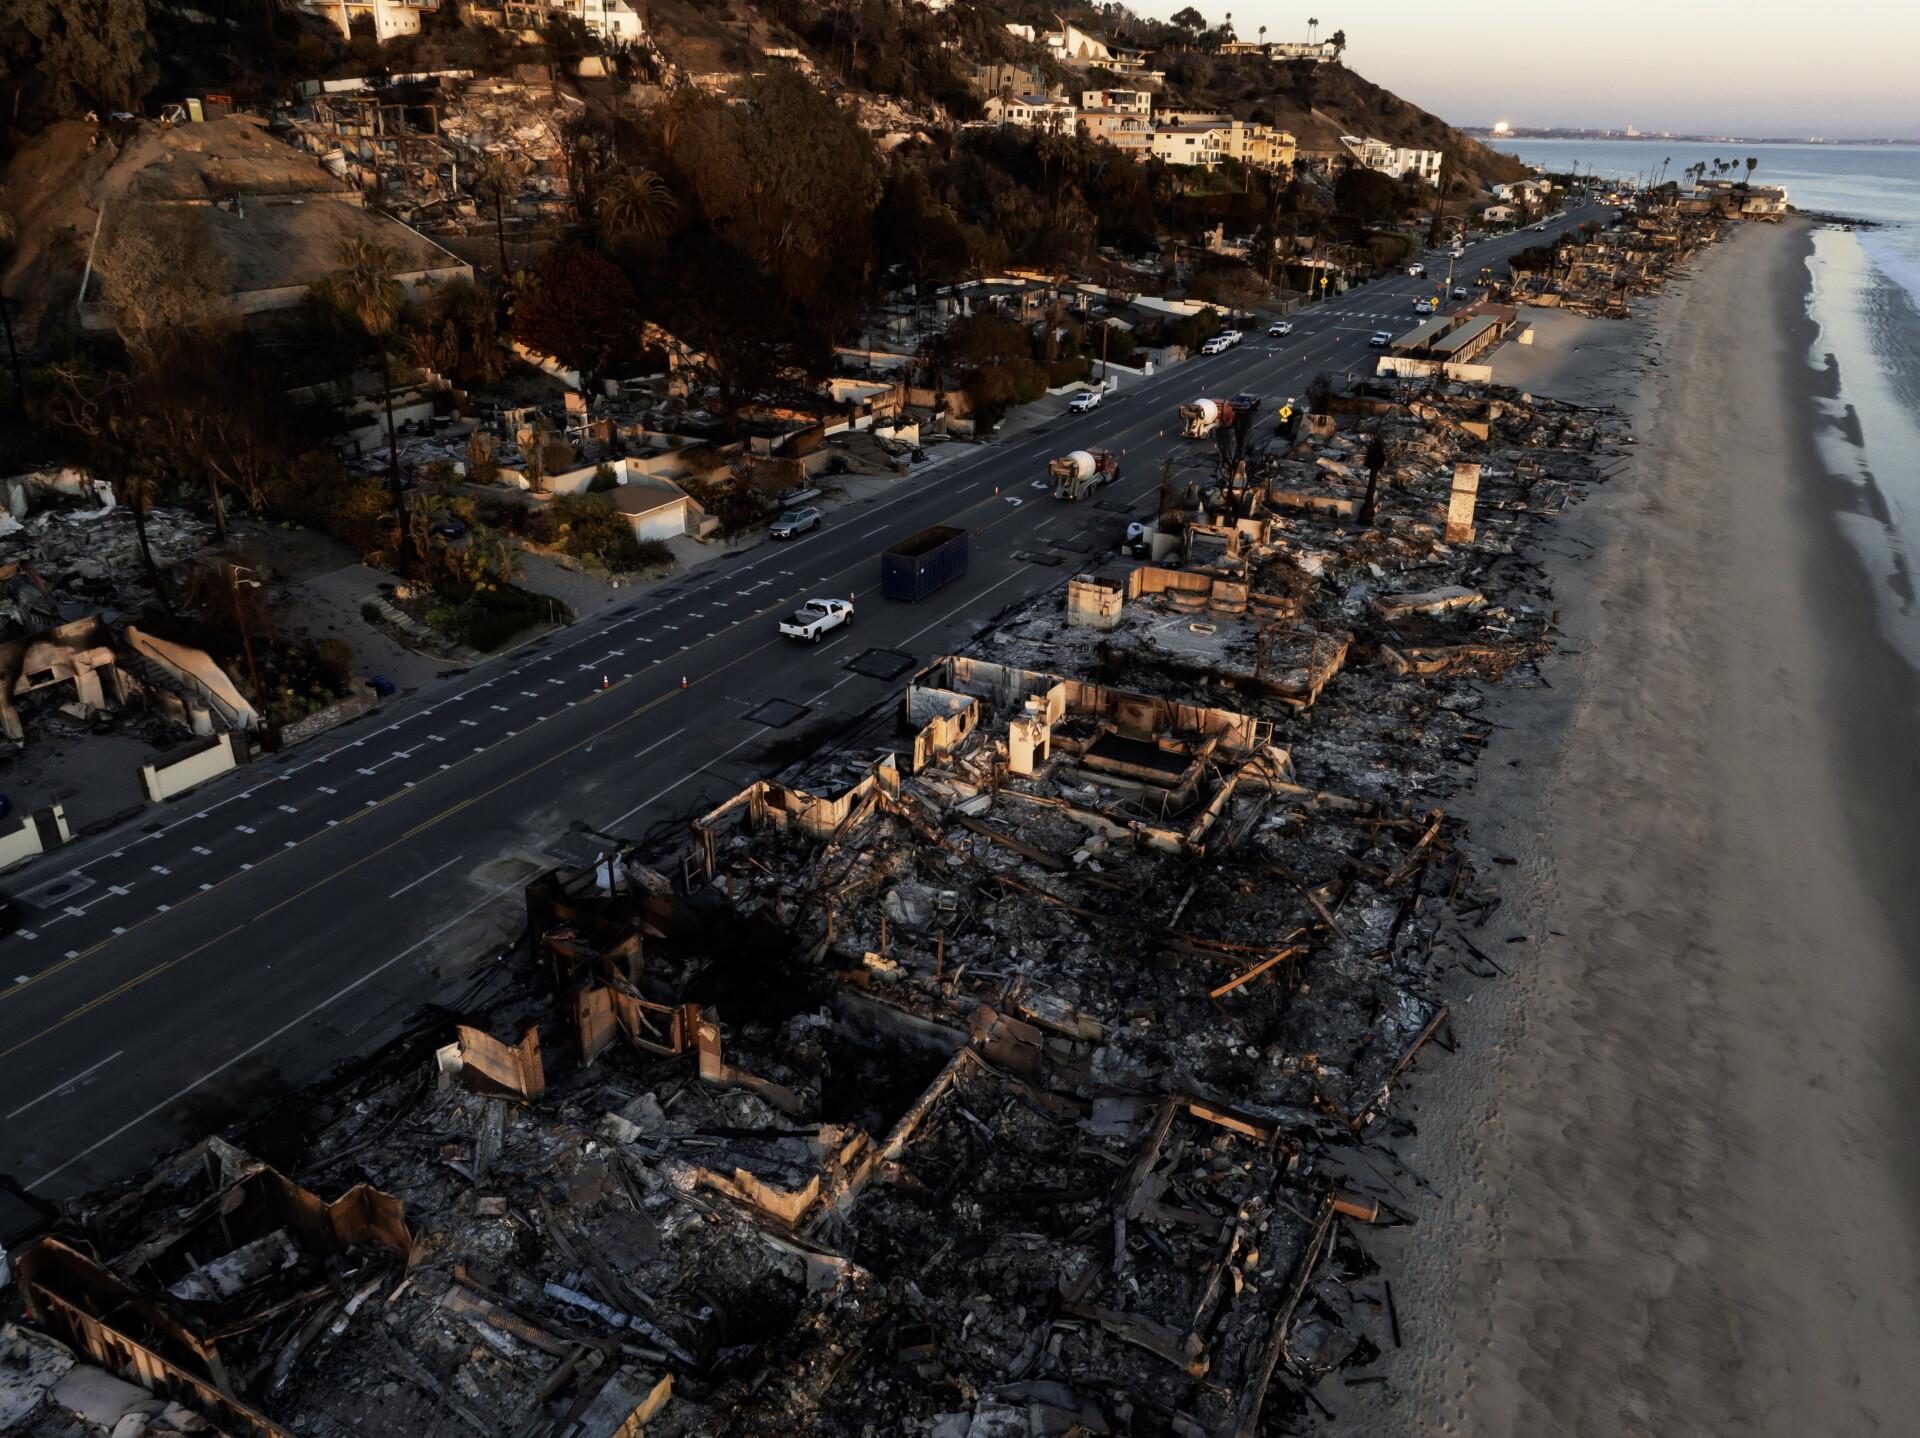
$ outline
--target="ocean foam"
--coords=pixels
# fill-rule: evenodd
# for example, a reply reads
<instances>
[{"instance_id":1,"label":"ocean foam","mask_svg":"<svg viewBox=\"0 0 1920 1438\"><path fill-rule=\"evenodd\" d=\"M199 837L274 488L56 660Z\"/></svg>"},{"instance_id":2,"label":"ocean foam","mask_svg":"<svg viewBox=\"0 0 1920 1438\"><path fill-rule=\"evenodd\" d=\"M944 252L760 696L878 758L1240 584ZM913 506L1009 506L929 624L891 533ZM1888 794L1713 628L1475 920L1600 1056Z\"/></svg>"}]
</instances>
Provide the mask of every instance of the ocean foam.
<instances>
[{"instance_id":1,"label":"ocean foam","mask_svg":"<svg viewBox=\"0 0 1920 1438\"><path fill-rule=\"evenodd\" d=\"M1859 557L1873 585L1883 637L1916 671L1920 671L1920 616L1913 599L1920 540L1920 474L1911 457L1920 453L1920 417L1895 377L1911 372L1920 335L1896 332L1890 321L1897 314L1910 320L1913 313L1902 284L1870 256L1866 232L1818 231L1809 260L1809 312L1819 331L1807 360L1818 371L1834 365L1839 388L1837 397L1817 404L1824 420L1813 436L1824 467L1851 490L1852 502L1835 515L1837 527Z\"/></svg>"}]
</instances>

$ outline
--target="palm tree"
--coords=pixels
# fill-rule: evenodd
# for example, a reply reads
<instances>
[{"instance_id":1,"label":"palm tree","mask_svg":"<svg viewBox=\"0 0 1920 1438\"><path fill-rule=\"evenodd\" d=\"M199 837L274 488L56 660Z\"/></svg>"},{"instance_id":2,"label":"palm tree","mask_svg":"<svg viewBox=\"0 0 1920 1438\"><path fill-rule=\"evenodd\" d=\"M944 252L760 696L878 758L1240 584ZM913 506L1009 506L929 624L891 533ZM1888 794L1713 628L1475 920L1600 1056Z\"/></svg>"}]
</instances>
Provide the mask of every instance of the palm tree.
<instances>
[{"instance_id":1,"label":"palm tree","mask_svg":"<svg viewBox=\"0 0 1920 1438\"><path fill-rule=\"evenodd\" d=\"M1264 50L1265 42L1265 36L1269 27L1263 25L1258 28L1259 41Z\"/></svg>"},{"instance_id":2,"label":"palm tree","mask_svg":"<svg viewBox=\"0 0 1920 1438\"><path fill-rule=\"evenodd\" d=\"M1318 19L1310 17L1307 22L1309 29L1309 43L1312 43L1315 37L1319 23Z\"/></svg>"},{"instance_id":3,"label":"palm tree","mask_svg":"<svg viewBox=\"0 0 1920 1438\"><path fill-rule=\"evenodd\" d=\"M663 179L654 171L642 169L634 173L619 175L604 188L599 200L599 219L609 233L637 235L646 238L657 238L666 233L678 212L678 203Z\"/></svg>"},{"instance_id":4,"label":"palm tree","mask_svg":"<svg viewBox=\"0 0 1920 1438\"><path fill-rule=\"evenodd\" d=\"M1370 526L1376 521L1378 514L1380 476L1389 463L1389 452L1381 432L1376 428L1371 437L1364 455L1363 464L1368 473L1369 479L1359 518L1361 525Z\"/></svg>"},{"instance_id":5,"label":"palm tree","mask_svg":"<svg viewBox=\"0 0 1920 1438\"><path fill-rule=\"evenodd\" d=\"M1757 167L1759 161L1758 157L1749 156L1745 160L1745 165L1747 172L1747 180L1750 185L1752 176Z\"/></svg>"},{"instance_id":6,"label":"palm tree","mask_svg":"<svg viewBox=\"0 0 1920 1438\"><path fill-rule=\"evenodd\" d=\"M483 156L478 168L478 177L481 185L488 193L494 206L500 263L500 274L504 278L511 272L504 237L504 206L508 199L517 196L518 180L504 155L493 151Z\"/></svg>"},{"instance_id":7,"label":"palm tree","mask_svg":"<svg viewBox=\"0 0 1920 1438\"><path fill-rule=\"evenodd\" d=\"M398 557L404 571L407 546L405 505L399 470L389 342L398 325L405 303L405 293L396 275L400 259L396 250L362 235L343 240L338 251L339 269L318 284L325 298L354 320L373 342L378 356L388 439L388 486L396 514Z\"/></svg>"}]
</instances>

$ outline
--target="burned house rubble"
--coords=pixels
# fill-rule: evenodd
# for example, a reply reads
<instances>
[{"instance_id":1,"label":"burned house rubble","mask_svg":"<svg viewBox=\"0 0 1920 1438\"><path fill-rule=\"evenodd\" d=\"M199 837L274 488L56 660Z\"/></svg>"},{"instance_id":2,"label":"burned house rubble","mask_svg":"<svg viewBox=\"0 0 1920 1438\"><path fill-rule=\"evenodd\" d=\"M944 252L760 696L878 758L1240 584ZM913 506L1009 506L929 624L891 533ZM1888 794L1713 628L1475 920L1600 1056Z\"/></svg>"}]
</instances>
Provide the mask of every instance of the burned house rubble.
<instances>
[{"instance_id":1,"label":"burned house rubble","mask_svg":"<svg viewBox=\"0 0 1920 1438\"><path fill-rule=\"evenodd\" d=\"M1425 381L1320 398L1306 435L1228 436L1214 483L1167 484L1132 553L1010 610L970 649L919 664L884 711L831 745L646 841L577 834L599 857L542 874L527 887L527 941L446 1011L331 1082L114 1190L71 1205L50 1233L11 1255L31 1323L0 1335L0 1394L29 1438L66 1433L68 1371L110 1369L146 1407L115 1434L174 1432L189 1419L226 1434L473 1433L499 1438L647 1435L1250 1435L1301 1431L1351 1382L1390 1381L1399 1320L1370 1247L1375 1226L1417 1221L1421 1182L1394 1157L1401 1095L1449 1036L1449 1004L1504 972L1478 931L1501 902L1443 803L1472 773L1486 682L1532 683L1554 633L1550 590L1522 545L1617 460L1625 435L1610 412Z\"/></svg>"},{"instance_id":2,"label":"burned house rubble","mask_svg":"<svg viewBox=\"0 0 1920 1438\"><path fill-rule=\"evenodd\" d=\"M1583 243L1556 248L1553 263L1540 270L1516 270L1503 296L1514 304L1562 308L1588 317L1632 318L1636 303L1657 292L1674 270L1724 235L1727 222L1715 217L1682 213L1666 209L1626 217L1618 226L1587 235Z\"/></svg>"},{"instance_id":3,"label":"burned house rubble","mask_svg":"<svg viewBox=\"0 0 1920 1438\"><path fill-rule=\"evenodd\" d=\"M188 732L202 737L255 727L259 716L232 680L205 652L146 633L129 619L154 605L153 571L181 567L207 548L211 530L182 511L154 509L145 516L145 549L132 511L118 504L109 486L77 469L21 474L0 481L0 644L0 757L16 746L85 731L108 732L119 722L145 734Z\"/></svg>"}]
</instances>

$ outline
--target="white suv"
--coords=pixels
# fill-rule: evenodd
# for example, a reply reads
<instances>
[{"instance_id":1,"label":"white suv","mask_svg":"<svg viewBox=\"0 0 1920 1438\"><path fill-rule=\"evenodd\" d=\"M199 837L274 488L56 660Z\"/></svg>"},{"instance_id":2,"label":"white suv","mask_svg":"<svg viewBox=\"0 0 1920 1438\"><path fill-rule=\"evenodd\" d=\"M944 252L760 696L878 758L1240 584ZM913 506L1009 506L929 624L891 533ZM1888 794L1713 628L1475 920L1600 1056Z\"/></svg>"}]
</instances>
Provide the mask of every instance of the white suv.
<instances>
[{"instance_id":1,"label":"white suv","mask_svg":"<svg viewBox=\"0 0 1920 1438\"><path fill-rule=\"evenodd\" d=\"M1289 335L1293 332L1294 327L1292 322L1283 320L1272 323L1268 330L1269 336L1278 337Z\"/></svg>"},{"instance_id":2,"label":"white suv","mask_svg":"<svg viewBox=\"0 0 1920 1438\"><path fill-rule=\"evenodd\" d=\"M1068 410L1073 413L1083 413L1091 411L1101 403L1104 396L1102 390L1091 389L1076 393L1069 402Z\"/></svg>"}]
</instances>

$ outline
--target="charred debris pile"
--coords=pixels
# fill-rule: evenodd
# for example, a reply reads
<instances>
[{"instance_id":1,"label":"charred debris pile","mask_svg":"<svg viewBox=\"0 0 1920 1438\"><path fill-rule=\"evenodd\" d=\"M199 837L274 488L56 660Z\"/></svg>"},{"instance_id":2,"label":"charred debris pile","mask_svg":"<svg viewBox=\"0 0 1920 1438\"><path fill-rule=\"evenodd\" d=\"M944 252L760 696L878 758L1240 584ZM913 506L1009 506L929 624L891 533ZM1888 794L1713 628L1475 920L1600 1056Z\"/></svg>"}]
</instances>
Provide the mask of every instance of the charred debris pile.
<instances>
[{"instance_id":1,"label":"charred debris pile","mask_svg":"<svg viewBox=\"0 0 1920 1438\"><path fill-rule=\"evenodd\" d=\"M1729 222L1715 217L1688 215L1665 209L1625 217L1619 225L1587 236L1583 243L1563 243L1548 251L1535 251L1550 261L1535 269L1514 268L1510 288L1502 295L1509 303L1562 308L1588 317L1632 318L1634 302L1657 293L1670 275L1703 248L1725 236Z\"/></svg>"},{"instance_id":2,"label":"charred debris pile","mask_svg":"<svg viewBox=\"0 0 1920 1438\"><path fill-rule=\"evenodd\" d=\"M84 1203L13 1260L32 1322L5 1342L58 1368L51 1339L234 1434L471 1433L495 1438L609 1438L619 1435L1245 1435L1297 1431L1347 1384L1388 1377L1399 1320L1368 1243L1373 1225L1417 1222L1420 1184L1392 1152L1411 1127L1394 1109L1424 1055L1450 1045L1447 993L1504 971L1479 930L1501 901L1439 802L1466 777L1483 737L1481 682L1532 682L1553 633L1550 591L1521 546L1617 460L1624 438L1611 415L1503 392L1428 385L1319 397L1302 435L1225 435L1212 480L1168 483L1134 560L1094 571L1012 613L978 645L913 670L888 720L750 787L652 846L601 840L601 856L529 886L527 947L498 968L506 994L237 1133ZM51 1436L60 1407L53 1383L21 1433Z\"/></svg>"}]
</instances>

